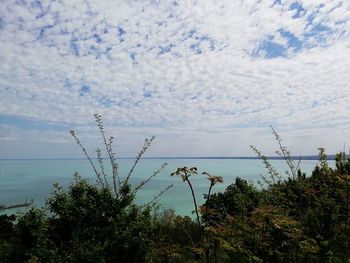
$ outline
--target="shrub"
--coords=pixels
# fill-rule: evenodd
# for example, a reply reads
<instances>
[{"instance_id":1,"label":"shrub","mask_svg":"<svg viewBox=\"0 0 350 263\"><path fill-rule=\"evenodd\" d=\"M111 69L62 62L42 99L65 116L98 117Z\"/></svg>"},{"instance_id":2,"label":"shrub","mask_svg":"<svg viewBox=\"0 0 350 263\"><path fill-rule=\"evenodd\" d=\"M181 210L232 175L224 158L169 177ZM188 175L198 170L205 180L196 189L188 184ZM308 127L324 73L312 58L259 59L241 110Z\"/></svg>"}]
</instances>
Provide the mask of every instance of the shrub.
<instances>
[{"instance_id":1,"label":"shrub","mask_svg":"<svg viewBox=\"0 0 350 263\"><path fill-rule=\"evenodd\" d=\"M20 216L17 223L13 224L14 219L9 217L1 217L0 225L6 235L0 237L0 262L128 262L144 262L154 245L154 224L152 216L153 206L159 196L171 186L168 187L147 204L135 204L135 194L164 168L165 164L146 180L134 187L129 184L129 180L137 164L142 156L151 145L154 138L146 139L129 172L124 178L119 177L117 160L112 148L113 137L106 138L101 116L95 114L95 119L102 138L107 159L111 166L112 173L110 178L106 173L102 149L97 149L97 166L90 156L74 131L69 131L90 163L97 178L97 184L90 183L79 175L75 174L73 182L67 190L56 184L51 195L47 201L46 207L41 209L32 209Z\"/></svg>"}]
</instances>

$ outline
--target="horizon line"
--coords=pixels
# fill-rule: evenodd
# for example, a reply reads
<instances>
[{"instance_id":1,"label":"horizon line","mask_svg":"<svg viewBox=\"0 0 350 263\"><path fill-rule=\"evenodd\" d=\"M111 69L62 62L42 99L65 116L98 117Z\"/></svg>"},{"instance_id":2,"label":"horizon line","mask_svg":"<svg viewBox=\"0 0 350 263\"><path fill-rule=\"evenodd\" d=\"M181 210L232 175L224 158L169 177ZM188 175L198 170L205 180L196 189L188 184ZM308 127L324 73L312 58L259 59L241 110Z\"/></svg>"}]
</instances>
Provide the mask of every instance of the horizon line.
<instances>
[{"instance_id":1,"label":"horizon line","mask_svg":"<svg viewBox=\"0 0 350 263\"><path fill-rule=\"evenodd\" d=\"M253 160L262 159L257 156L151 156L149 157L142 157L139 159L220 159ZM39 158L0 158L0 161L23 160L87 160L87 157L59 157L47 158L43 158L37 157ZM301 155L299 156L289 156L295 160L319 160L319 155ZM282 156L267 156L265 157L271 160L283 160L286 159ZM119 157L115 158L120 160L125 159L136 159L136 157ZM335 154L326 155L328 160L334 160ZM107 159L110 157L103 157L103 159ZM98 158L91 158L92 160L96 160Z\"/></svg>"}]
</instances>

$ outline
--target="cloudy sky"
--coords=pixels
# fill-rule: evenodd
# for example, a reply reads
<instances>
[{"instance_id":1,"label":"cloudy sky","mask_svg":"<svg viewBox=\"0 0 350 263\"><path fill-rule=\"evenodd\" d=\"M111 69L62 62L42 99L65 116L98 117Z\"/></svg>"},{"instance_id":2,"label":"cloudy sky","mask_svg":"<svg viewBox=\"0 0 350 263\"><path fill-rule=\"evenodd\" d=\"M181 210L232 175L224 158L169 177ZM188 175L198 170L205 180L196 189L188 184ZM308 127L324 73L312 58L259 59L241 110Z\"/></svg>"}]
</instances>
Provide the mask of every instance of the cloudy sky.
<instances>
[{"instance_id":1,"label":"cloudy sky","mask_svg":"<svg viewBox=\"0 0 350 263\"><path fill-rule=\"evenodd\" d=\"M248 145L253 144L269 155L276 149L269 125L276 129L294 154L317 154L317 148L323 146L330 153L350 147L350 0L236 0L206 1L188 0L184 1L150 0L0 0L0 158L77 157L82 155L67 131L74 129L89 149L93 149L100 141L92 115L97 112L102 115L108 133L117 137L117 151L119 156L134 156L146 137L154 134L157 138L148 156L253 156Z\"/></svg>"}]
</instances>

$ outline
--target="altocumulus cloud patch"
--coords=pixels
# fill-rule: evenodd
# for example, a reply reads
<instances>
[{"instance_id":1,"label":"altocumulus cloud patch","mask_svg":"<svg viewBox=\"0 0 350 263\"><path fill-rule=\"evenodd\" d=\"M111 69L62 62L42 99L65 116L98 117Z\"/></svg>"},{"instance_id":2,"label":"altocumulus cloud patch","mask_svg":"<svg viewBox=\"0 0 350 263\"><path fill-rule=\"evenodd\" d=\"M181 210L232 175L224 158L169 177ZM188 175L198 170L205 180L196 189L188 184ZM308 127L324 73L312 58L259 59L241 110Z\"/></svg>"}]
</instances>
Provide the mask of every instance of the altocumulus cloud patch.
<instances>
[{"instance_id":1,"label":"altocumulus cloud patch","mask_svg":"<svg viewBox=\"0 0 350 263\"><path fill-rule=\"evenodd\" d=\"M169 132L173 138L182 134L184 140L201 131L203 141L211 137L213 129L221 129L223 136L228 139L231 130L259 129L271 123L277 127L283 127L293 135L302 130L309 132L324 127L324 122L334 126L334 132L344 132L349 125L340 121L349 115L350 81L348 72L350 57L349 44L349 4L345 1L326 1L321 4L311 1L223 1L219 3L191 1L133 1L60 1L7 1L0 6L0 115L15 119L11 125L20 127L18 120L49 122L57 125L57 131L63 124L82 126L91 124L91 115L96 112L101 113L110 127L126 127L147 133L151 128ZM184 129L193 135L183 135Z\"/></svg>"}]
</instances>

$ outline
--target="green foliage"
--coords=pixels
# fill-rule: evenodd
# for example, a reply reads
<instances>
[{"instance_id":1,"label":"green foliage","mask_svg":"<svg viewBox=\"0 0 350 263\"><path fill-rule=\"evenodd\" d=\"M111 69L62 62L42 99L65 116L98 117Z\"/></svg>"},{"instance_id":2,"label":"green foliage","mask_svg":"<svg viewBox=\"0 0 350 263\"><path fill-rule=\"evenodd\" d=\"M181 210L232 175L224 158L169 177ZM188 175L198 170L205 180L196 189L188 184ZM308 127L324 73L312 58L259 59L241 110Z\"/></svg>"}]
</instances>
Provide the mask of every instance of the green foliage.
<instances>
[{"instance_id":1,"label":"green foliage","mask_svg":"<svg viewBox=\"0 0 350 263\"><path fill-rule=\"evenodd\" d=\"M14 251L13 252L13 248L15 244L16 234L15 236L15 231L13 223L15 221L16 217L13 215L9 216L5 215L0 215L0 261L3 262L11 262L12 255Z\"/></svg>"},{"instance_id":2,"label":"green foliage","mask_svg":"<svg viewBox=\"0 0 350 263\"><path fill-rule=\"evenodd\" d=\"M48 201L48 207L53 215L50 219L50 234L55 245L63 256L62 261L82 262L112 262L118 259L124 262L143 262L148 249L152 246L151 238L152 230L150 210L147 207L143 208L133 203L133 198L116 198L113 194L112 190L108 188L98 188L77 177L75 182L66 192L57 186Z\"/></svg>"},{"instance_id":3,"label":"green foliage","mask_svg":"<svg viewBox=\"0 0 350 263\"><path fill-rule=\"evenodd\" d=\"M0 262L7 262L22 262L26 261L51 262L144 262L147 254L154 244L152 239L154 231L150 208L137 205L133 203L133 199L116 198L111 189L98 187L91 184L77 176L74 183L66 191L57 185L47 202L48 214L42 209L32 209L18 218L14 232L9 226L7 230L8 236L12 234L16 240L12 244L12 252L2 256ZM1 247L5 247L4 242Z\"/></svg>"},{"instance_id":4,"label":"green foliage","mask_svg":"<svg viewBox=\"0 0 350 263\"><path fill-rule=\"evenodd\" d=\"M225 214L233 216L247 217L258 205L262 194L257 190L253 184L249 184L246 180L237 177L234 183L228 186L225 192L221 193L217 193L212 195L210 201L206 203L209 207L214 209L221 214Z\"/></svg>"},{"instance_id":5,"label":"green foliage","mask_svg":"<svg viewBox=\"0 0 350 263\"><path fill-rule=\"evenodd\" d=\"M274 135L279 147L277 154L285 160L288 168L285 176L281 176L268 160L256 147L252 147L261 159L267 169L269 176L263 178L263 187L260 191L253 185L244 180L239 178L222 193L213 194L207 200L205 206L207 213L202 214L202 219L209 223L205 231L211 252L210 262L350 262L350 240L349 223L350 179L349 175L350 161L344 153L337 154L335 160L335 168L330 168L324 149L320 149L320 162L315 168L311 176L307 176L299 170L299 162L295 162L286 147L283 146L280 136L273 130Z\"/></svg>"},{"instance_id":6,"label":"green foliage","mask_svg":"<svg viewBox=\"0 0 350 263\"><path fill-rule=\"evenodd\" d=\"M171 262L191 262L195 260L195 256L194 249L201 239L200 233L197 225L190 217L186 216L184 217L176 215L172 209L167 209L154 215L153 222L155 229L154 235L154 240L157 245L153 247L146 262L162 263Z\"/></svg>"},{"instance_id":7,"label":"green foliage","mask_svg":"<svg viewBox=\"0 0 350 263\"><path fill-rule=\"evenodd\" d=\"M264 188L259 191L242 179L237 178L235 183L229 186L224 193L214 194L207 205L216 211L216 217L212 217L213 234L222 241L216 249L216 253L226 255L216 262L286 262L349 262L350 256L349 207L350 184L349 169L350 161L344 153L336 154L335 169L329 167L324 149L320 149L320 163L315 168L312 175L308 177L298 169L289 152L282 144L282 139L273 131L280 149L279 153L285 160L289 169L286 173L287 177L282 177L273 167L267 158L256 147L252 147L262 160L268 170L269 176L264 178Z\"/></svg>"}]
</instances>

